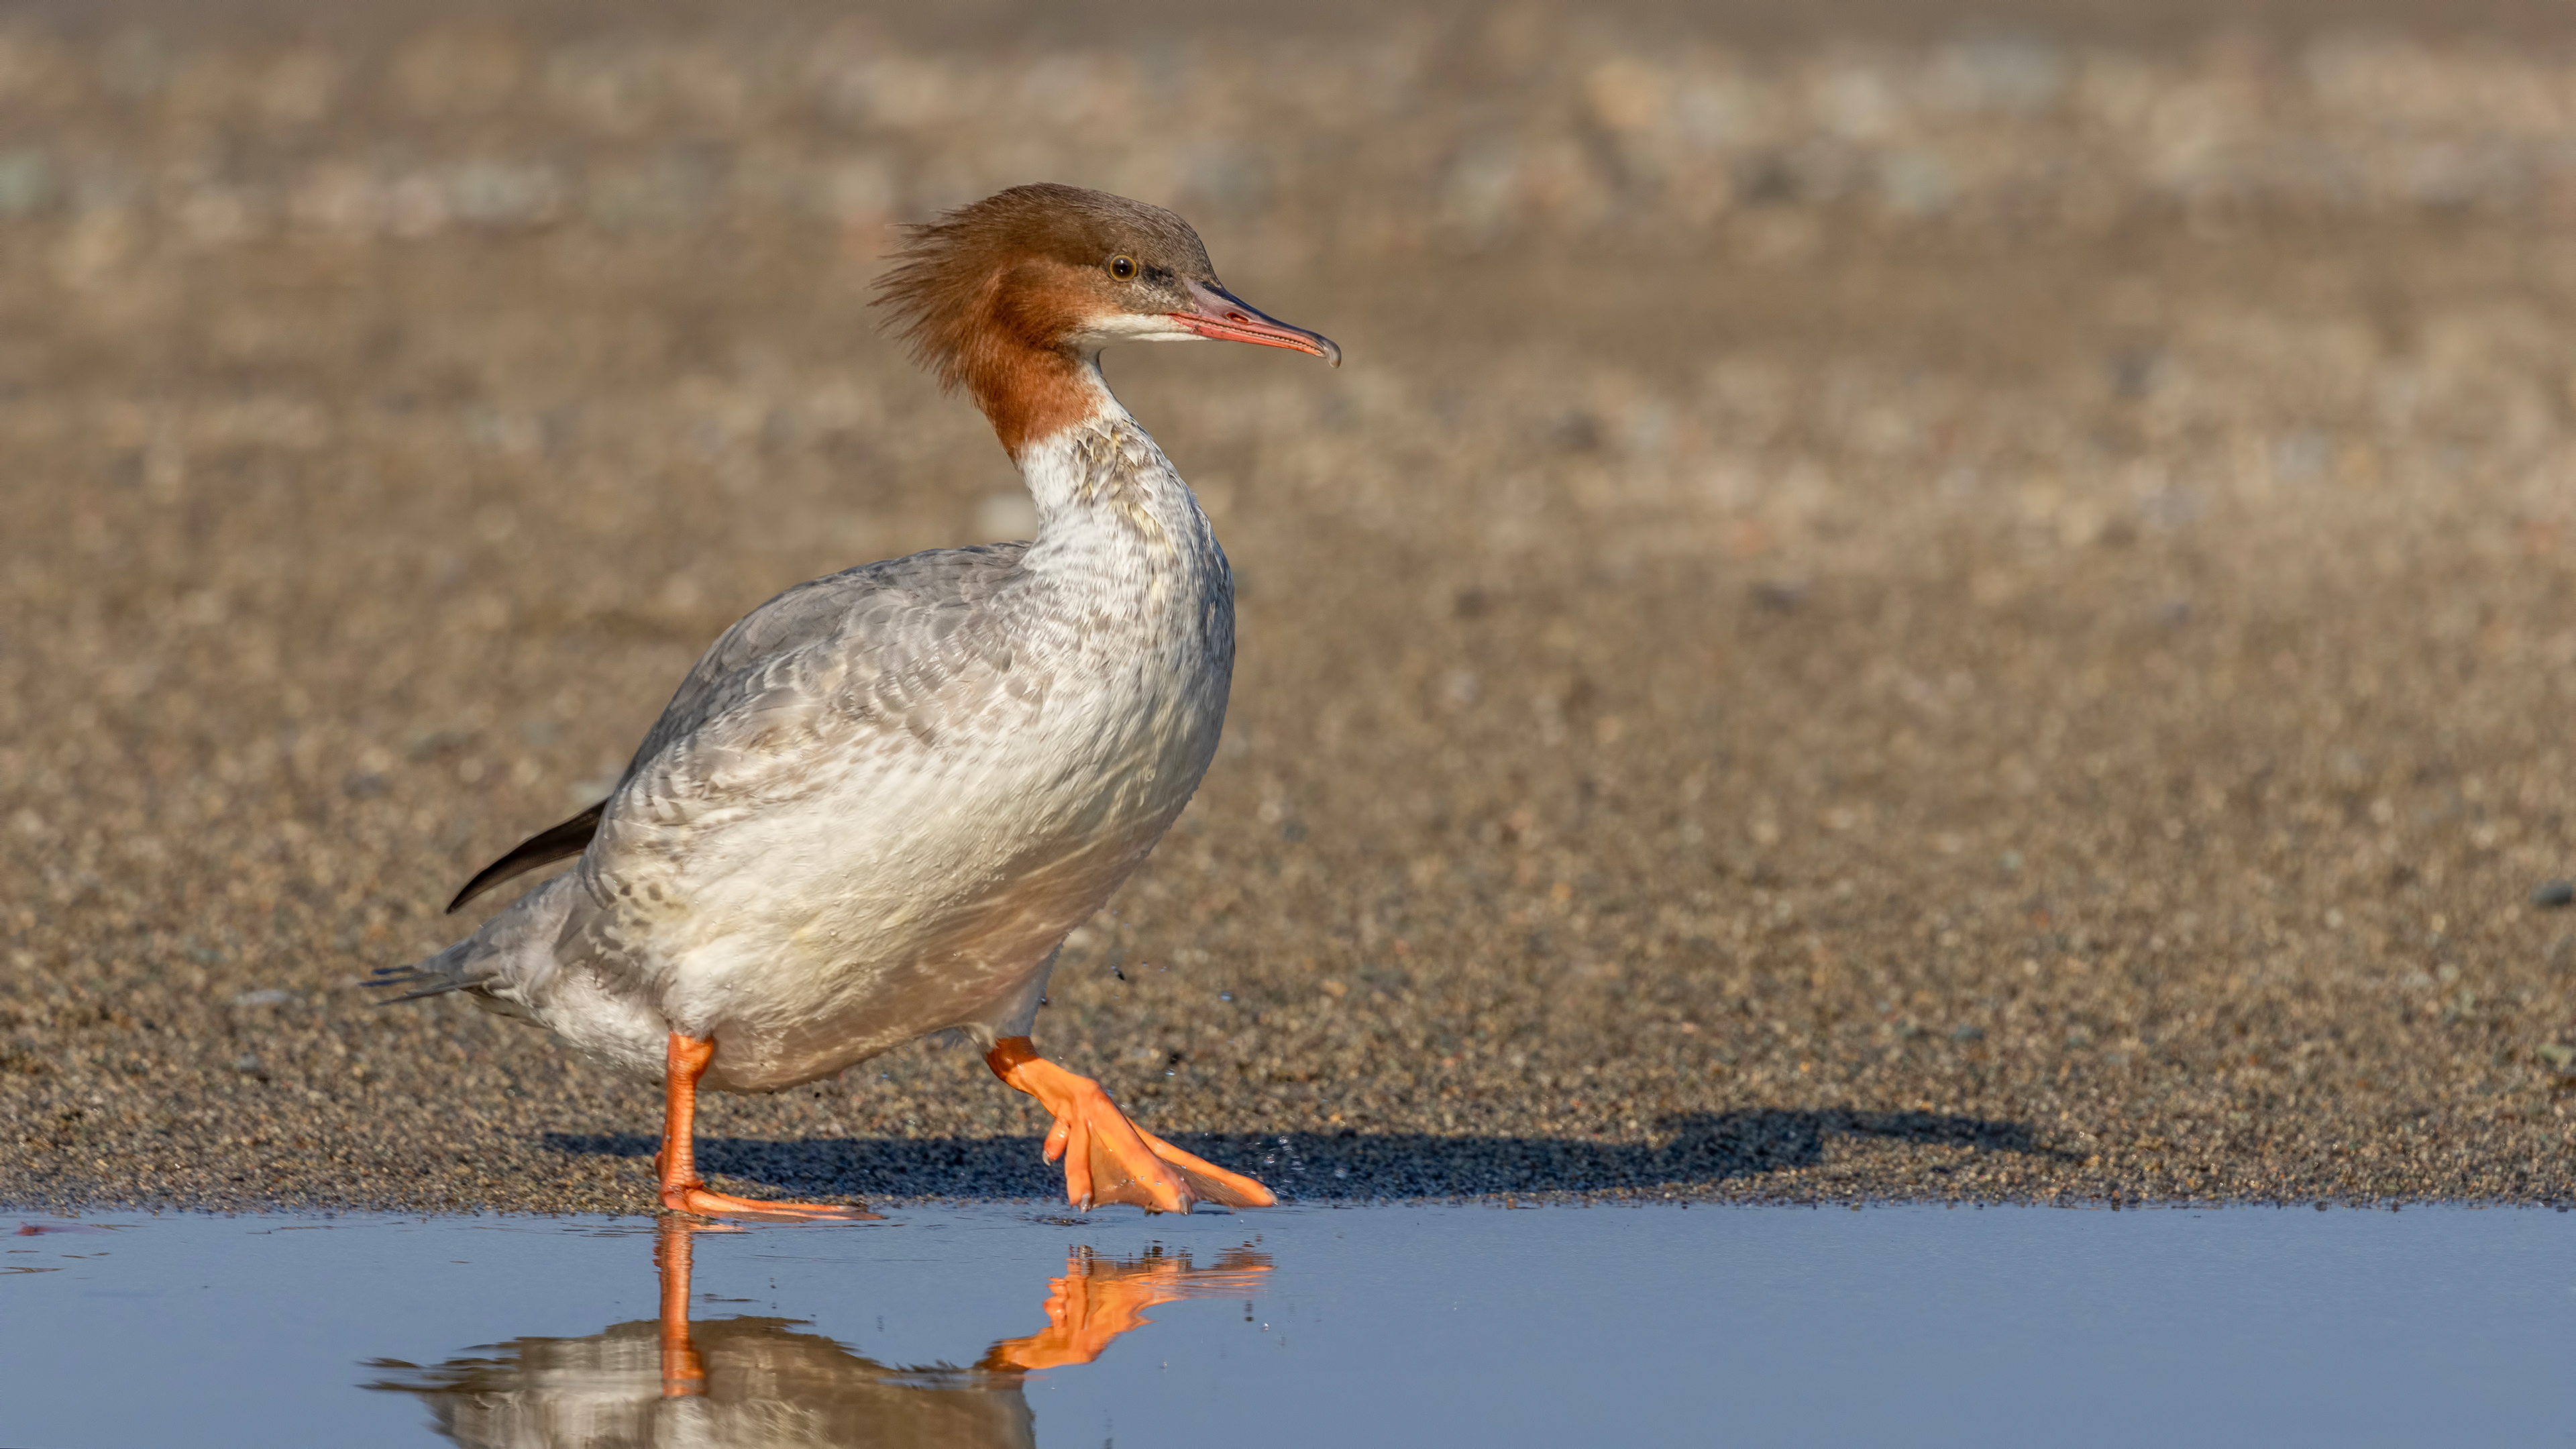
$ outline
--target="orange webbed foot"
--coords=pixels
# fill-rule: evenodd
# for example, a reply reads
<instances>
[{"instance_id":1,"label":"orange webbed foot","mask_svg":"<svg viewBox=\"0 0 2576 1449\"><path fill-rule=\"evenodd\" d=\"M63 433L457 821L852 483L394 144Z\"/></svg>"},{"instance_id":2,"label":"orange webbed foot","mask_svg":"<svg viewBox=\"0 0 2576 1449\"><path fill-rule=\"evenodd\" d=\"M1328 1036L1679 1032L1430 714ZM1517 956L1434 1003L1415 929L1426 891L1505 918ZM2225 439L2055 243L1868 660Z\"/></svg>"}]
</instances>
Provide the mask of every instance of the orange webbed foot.
<instances>
[{"instance_id":1,"label":"orange webbed foot","mask_svg":"<svg viewBox=\"0 0 2576 1449\"><path fill-rule=\"evenodd\" d=\"M1112 1105L1108 1109L1137 1141L1165 1176L1178 1176L1188 1201L1213 1203L1234 1209L1273 1206L1277 1198L1259 1182L1215 1165L1182 1150L1135 1125ZM1098 1130L1090 1133L1091 1183L1097 1203L1129 1203L1151 1209L1187 1211L1187 1205L1177 1209L1160 1207L1159 1200L1146 1200L1153 1188L1130 1167L1131 1157L1112 1148L1113 1134ZM1052 1160L1065 1149L1060 1139L1067 1135L1062 1120L1048 1138L1048 1157Z\"/></svg>"},{"instance_id":2,"label":"orange webbed foot","mask_svg":"<svg viewBox=\"0 0 2576 1449\"><path fill-rule=\"evenodd\" d=\"M701 1182L666 1184L659 1193L660 1206L666 1211L708 1217L735 1216L757 1216L846 1221L880 1220L881 1215L846 1205L811 1202L748 1199L711 1191Z\"/></svg>"},{"instance_id":3,"label":"orange webbed foot","mask_svg":"<svg viewBox=\"0 0 2576 1449\"><path fill-rule=\"evenodd\" d=\"M1037 1098L1057 1120L1045 1141L1045 1158L1065 1163L1067 1200L1085 1210L1102 1203L1124 1203L1159 1212L1186 1212L1200 1200L1235 1208L1273 1205L1276 1197L1255 1180L1213 1165L1137 1128L1096 1083L1038 1057L1025 1038L1008 1038L988 1053L988 1064L1006 1083Z\"/></svg>"}]
</instances>

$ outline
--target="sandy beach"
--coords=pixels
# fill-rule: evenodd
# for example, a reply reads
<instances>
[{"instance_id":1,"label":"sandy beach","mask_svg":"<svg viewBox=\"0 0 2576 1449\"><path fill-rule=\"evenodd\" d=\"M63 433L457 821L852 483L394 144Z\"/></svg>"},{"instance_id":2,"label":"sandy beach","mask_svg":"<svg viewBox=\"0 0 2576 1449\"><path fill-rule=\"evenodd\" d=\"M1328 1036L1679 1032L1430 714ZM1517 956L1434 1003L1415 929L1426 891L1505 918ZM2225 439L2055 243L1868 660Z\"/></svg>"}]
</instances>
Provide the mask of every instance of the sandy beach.
<instances>
[{"instance_id":1,"label":"sandy beach","mask_svg":"<svg viewBox=\"0 0 2576 1449\"><path fill-rule=\"evenodd\" d=\"M440 908L487 859L600 797L697 652L740 613L802 578L922 548L1024 535L1033 516L982 419L911 372L865 308L891 225L1026 179L1098 185L1179 209L1242 297L1342 344L1348 366L1214 347L1112 353L1110 378L1200 492L1241 580L1240 657L1225 745L1196 802L1142 873L1066 947L1037 1039L1163 1134L1302 1197L2365 1202L2575 1200L2576 728L2576 31L2503 3L2410 32L2369 6L2287 5L2240 30L2186 8L2160 33L2032 2L2006 17L1811 26L1586 7L1372 18L1269 35L1247 21L869 23L800 9L541 6L525 11L29 8L0 21L0 1204L640 1211L660 1096L454 998L377 1010L356 982L469 930ZM721 1189L875 1200L1047 1195L1038 1111L955 1047L926 1042L783 1097L708 1101L701 1161Z\"/></svg>"}]
</instances>

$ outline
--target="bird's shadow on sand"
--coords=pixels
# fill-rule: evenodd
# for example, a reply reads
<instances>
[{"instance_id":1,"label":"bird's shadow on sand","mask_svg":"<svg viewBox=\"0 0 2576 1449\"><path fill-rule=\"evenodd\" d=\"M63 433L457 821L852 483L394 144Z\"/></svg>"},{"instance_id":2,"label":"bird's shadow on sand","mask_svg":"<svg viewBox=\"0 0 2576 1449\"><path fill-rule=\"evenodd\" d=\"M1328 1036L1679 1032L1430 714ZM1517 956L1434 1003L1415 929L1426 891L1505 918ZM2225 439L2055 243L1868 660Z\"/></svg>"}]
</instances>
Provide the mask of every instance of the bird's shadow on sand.
<instances>
[{"instance_id":1,"label":"bird's shadow on sand","mask_svg":"<svg viewBox=\"0 0 2576 1449\"><path fill-rule=\"evenodd\" d=\"M1828 1139L1843 1135L2065 1160L2073 1155L2039 1144L2027 1124L1917 1111L1810 1111L1756 1109L1665 1118L1647 1141L1620 1143L1567 1138L1462 1136L1397 1133L1172 1134L1176 1145L1259 1178L1287 1196L1314 1199L1635 1190L1709 1185L1823 1163ZM1036 1137L934 1138L699 1139L698 1162L708 1171L782 1192L977 1199L1044 1198L1061 1189L1061 1176L1041 1162ZM658 1142L640 1134L547 1134L546 1145L568 1154L650 1157Z\"/></svg>"}]
</instances>

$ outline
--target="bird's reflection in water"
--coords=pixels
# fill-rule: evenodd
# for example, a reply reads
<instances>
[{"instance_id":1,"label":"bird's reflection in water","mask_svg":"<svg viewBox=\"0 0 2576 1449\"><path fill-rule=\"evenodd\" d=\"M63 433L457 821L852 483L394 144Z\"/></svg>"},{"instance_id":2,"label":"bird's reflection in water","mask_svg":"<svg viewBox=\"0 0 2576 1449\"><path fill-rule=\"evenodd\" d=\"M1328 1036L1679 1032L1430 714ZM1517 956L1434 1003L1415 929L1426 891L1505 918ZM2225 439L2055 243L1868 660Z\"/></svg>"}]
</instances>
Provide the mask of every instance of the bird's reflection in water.
<instances>
[{"instance_id":1,"label":"bird's reflection in water","mask_svg":"<svg viewBox=\"0 0 2576 1449\"><path fill-rule=\"evenodd\" d=\"M1248 1246L1226 1251L1212 1267L1194 1267L1186 1253L1119 1260L1075 1249L1046 1301L1047 1326L1034 1334L997 1341L974 1367L886 1365L855 1355L796 1320L744 1316L694 1324L690 1319L692 1247L696 1233L736 1230L666 1219L657 1231L655 1254L661 1285L659 1321L623 1323L578 1339L525 1338L431 1368L378 1360L387 1377L365 1387L416 1393L431 1408L438 1430L462 1446L578 1446L583 1449L672 1444L743 1446L1034 1446L1033 1415L1020 1389L1028 1372L1091 1362L1119 1335L1149 1322L1144 1310L1183 1298L1243 1295L1259 1291L1269 1260Z\"/></svg>"}]
</instances>

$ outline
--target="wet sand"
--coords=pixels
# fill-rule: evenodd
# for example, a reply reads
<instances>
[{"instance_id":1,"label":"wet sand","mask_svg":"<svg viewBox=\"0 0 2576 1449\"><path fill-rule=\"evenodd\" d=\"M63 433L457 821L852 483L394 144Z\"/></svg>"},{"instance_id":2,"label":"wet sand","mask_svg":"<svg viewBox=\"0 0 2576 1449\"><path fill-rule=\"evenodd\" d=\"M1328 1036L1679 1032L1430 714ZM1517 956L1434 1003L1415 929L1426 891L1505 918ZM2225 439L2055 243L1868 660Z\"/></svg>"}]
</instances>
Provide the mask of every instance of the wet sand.
<instances>
[{"instance_id":1,"label":"wet sand","mask_svg":"<svg viewBox=\"0 0 2576 1449\"><path fill-rule=\"evenodd\" d=\"M780 587L861 560L1015 533L1026 513L981 420L910 374L863 308L886 222L1042 174L1174 203L1244 297L1344 344L1342 372L1247 349L1113 355L1112 380L1203 494L1242 579L1241 656L1226 747L1181 827L1063 957L1037 1037L1163 1132L1308 1198L1611 1194L1708 1199L2379 1200L2576 1198L2565 1101L2576 1080L2576 918L2548 888L2576 872L2576 356L2563 131L2576 49L2300 24L2279 40L1796 38L1764 61L1547 19L1319 38L1037 42L608 17L305 28L254 7L230 30L18 27L0 36L0 1203L635 1209L659 1097L455 1000L375 1011L354 982L466 930L439 907L486 859L598 797L699 647ZM704 1162L723 1189L884 1199L1044 1195L1036 1113L960 1050L923 1044L786 1097L709 1102ZM1253 84L1285 54L1305 84L1286 95Z\"/></svg>"}]
</instances>

